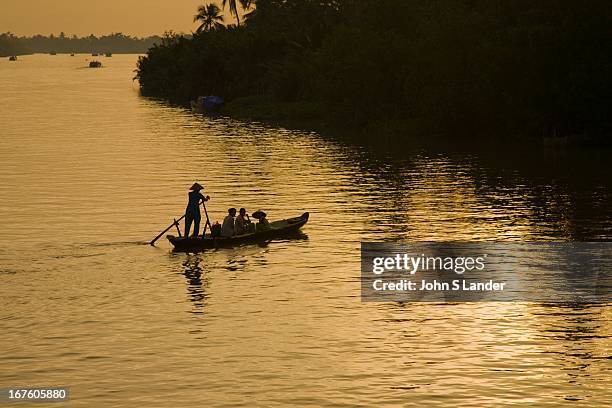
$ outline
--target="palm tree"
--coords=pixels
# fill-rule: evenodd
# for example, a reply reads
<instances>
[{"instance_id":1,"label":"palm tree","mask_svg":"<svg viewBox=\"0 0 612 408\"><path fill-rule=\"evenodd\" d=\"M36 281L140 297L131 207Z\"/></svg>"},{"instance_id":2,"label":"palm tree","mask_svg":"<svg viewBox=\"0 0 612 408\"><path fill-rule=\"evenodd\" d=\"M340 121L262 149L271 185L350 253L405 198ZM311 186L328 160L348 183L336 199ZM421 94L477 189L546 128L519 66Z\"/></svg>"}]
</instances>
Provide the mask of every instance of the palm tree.
<instances>
[{"instance_id":1,"label":"palm tree","mask_svg":"<svg viewBox=\"0 0 612 408\"><path fill-rule=\"evenodd\" d=\"M203 30L209 31L213 29L224 27L222 23L223 19L220 8L215 4L212 3L207 5L202 5L198 7L198 13L194 17L194 22L198 21L202 24L198 27L197 32L201 32Z\"/></svg>"},{"instance_id":2,"label":"palm tree","mask_svg":"<svg viewBox=\"0 0 612 408\"><path fill-rule=\"evenodd\" d=\"M222 7L224 10L227 4L229 7L230 13L234 15L237 21L237 25L239 26L240 25L240 21L237 6L237 1L235 0L222 0ZM254 2L254 0L239 0L240 3L243 10L248 10Z\"/></svg>"}]
</instances>

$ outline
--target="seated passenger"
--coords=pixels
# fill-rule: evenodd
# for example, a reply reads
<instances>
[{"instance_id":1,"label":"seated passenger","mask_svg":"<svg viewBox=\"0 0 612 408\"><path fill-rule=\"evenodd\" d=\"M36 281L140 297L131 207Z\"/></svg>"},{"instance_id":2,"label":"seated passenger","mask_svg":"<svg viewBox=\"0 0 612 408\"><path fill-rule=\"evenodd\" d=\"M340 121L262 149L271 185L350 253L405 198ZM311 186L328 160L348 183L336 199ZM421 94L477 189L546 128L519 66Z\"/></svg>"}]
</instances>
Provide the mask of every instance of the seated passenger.
<instances>
[{"instance_id":1,"label":"seated passenger","mask_svg":"<svg viewBox=\"0 0 612 408\"><path fill-rule=\"evenodd\" d=\"M250 232L251 221L246 213L245 207L239 210L239 214L236 218L235 223L235 231L236 235L241 235Z\"/></svg>"},{"instance_id":2,"label":"seated passenger","mask_svg":"<svg viewBox=\"0 0 612 408\"><path fill-rule=\"evenodd\" d=\"M236 214L236 210L237 209L233 208L228 209L228 214L225 218L222 225L221 230L221 237L231 237L235 235L235 225L234 218Z\"/></svg>"},{"instance_id":3,"label":"seated passenger","mask_svg":"<svg viewBox=\"0 0 612 408\"><path fill-rule=\"evenodd\" d=\"M252 214L253 218L254 218L258 219L257 230L259 231L264 230L269 228L269 224L270 224L266 217L266 213L261 210L258 210Z\"/></svg>"}]
</instances>

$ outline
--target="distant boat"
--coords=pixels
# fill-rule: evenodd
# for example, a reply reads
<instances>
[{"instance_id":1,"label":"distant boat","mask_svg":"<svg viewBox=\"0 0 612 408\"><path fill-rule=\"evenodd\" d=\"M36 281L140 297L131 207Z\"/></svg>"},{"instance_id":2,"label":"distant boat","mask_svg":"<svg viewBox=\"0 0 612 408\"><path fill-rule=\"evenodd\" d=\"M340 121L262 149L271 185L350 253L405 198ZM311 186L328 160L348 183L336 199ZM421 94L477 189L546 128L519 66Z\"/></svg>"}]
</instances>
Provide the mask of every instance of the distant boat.
<instances>
[{"instance_id":1,"label":"distant boat","mask_svg":"<svg viewBox=\"0 0 612 408\"><path fill-rule=\"evenodd\" d=\"M56 55L57 53L54 51L52 51L48 54L52 55Z\"/></svg>"},{"instance_id":2,"label":"distant boat","mask_svg":"<svg viewBox=\"0 0 612 408\"><path fill-rule=\"evenodd\" d=\"M9 61L17 61L17 56L10 56L9 59Z\"/></svg>"},{"instance_id":3,"label":"distant boat","mask_svg":"<svg viewBox=\"0 0 612 408\"><path fill-rule=\"evenodd\" d=\"M98 53L92 53L91 56L98 56Z\"/></svg>"},{"instance_id":4,"label":"distant boat","mask_svg":"<svg viewBox=\"0 0 612 408\"><path fill-rule=\"evenodd\" d=\"M222 108L224 104L224 100L221 96L210 95L208 96L199 96L196 101L191 101L191 107L193 112L200 113L216 113Z\"/></svg>"},{"instance_id":5,"label":"distant boat","mask_svg":"<svg viewBox=\"0 0 612 408\"><path fill-rule=\"evenodd\" d=\"M92 60L89 64L89 68L98 68L102 67L102 63L99 61Z\"/></svg>"},{"instance_id":6,"label":"distant boat","mask_svg":"<svg viewBox=\"0 0 612 408\"><path fill-rule=\"evenodd\" d=\"M72 57L76 55L73 53L71 53L70 56L72 56Z\"/></svg>"},{"instance_id":7,"label":"distant boat","mask_svg":"<svg viewBox=\"0 0 612 408\"><path fill-rule=\"evenodd\" d=\"M110 52L106 52L105 55L105 57L112 57L112 53Z\"/></svg>"}]
</instances>

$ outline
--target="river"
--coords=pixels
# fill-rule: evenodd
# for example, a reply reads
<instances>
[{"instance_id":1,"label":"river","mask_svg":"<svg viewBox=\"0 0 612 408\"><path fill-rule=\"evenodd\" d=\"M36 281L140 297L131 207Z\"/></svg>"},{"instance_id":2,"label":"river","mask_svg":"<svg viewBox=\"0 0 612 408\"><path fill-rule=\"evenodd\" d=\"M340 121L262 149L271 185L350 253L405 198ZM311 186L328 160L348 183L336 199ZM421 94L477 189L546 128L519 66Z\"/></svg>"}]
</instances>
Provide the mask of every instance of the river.
<instances>
[{"instance_id":1,"label":"river","mask_svg":"<svg viewBox=\"0 0 612 408\"><path fill-rule=\"evenodd\" d=\"M556 405L578 401L584 406L603 406L610 401L611 314L609 305L557 305L522 302L488 303L364 303L360 302L360 241L609 241L612 237L612 191L609 152L529 149L514 154L508 151L440 151L398 146L391 153L347 144L324 135L223 118L207 118L139 95L137 83L132 81L137 55L117 55L103 59L102 69L87 69L86 55L35 55L0 61L0 386L68 386L71 407L304 406L455 406ZM187 189L196 180L205 186L212 221L221 221L228 207L263 208L272 220L311 212L302 239L191 254L175 254L164 238L154 247L145 244L184 212Z\"/></svg>"}]
</instances>

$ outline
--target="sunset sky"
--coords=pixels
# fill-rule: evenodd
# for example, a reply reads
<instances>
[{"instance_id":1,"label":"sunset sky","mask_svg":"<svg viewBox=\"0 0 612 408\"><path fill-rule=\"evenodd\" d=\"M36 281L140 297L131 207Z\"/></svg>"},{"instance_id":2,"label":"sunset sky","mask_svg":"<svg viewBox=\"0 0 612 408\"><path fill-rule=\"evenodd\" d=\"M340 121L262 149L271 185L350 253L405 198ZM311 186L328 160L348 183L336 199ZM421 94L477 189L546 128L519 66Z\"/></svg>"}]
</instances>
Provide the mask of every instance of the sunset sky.
<instances>
[{"instance_id":1,"label":"sunset sky","mask_svg":"<svg viewBox=\"0 0 612 408\"><path fill-rule=\"evenodd\" d=\"M98 35L114 32L140 36L160 34L167 30L190 32L198 26L192 21L198 5L210 2L205 0L106 0L102 1L84 0L0 0L0 32L10 31L18 35L57 34L63 30L66 34L82 36L92 34ZM235 22L226 10L226 22Z\"/></svg>"}]
</instances>

